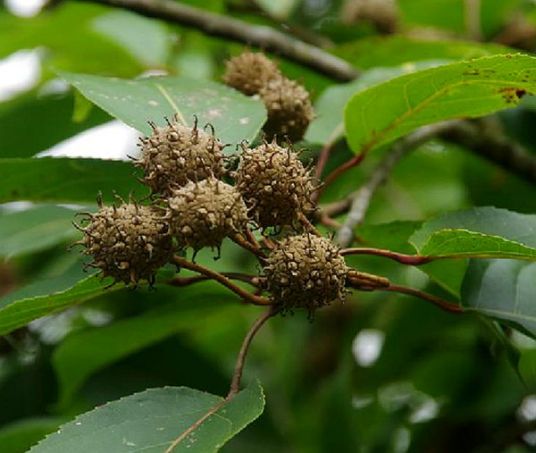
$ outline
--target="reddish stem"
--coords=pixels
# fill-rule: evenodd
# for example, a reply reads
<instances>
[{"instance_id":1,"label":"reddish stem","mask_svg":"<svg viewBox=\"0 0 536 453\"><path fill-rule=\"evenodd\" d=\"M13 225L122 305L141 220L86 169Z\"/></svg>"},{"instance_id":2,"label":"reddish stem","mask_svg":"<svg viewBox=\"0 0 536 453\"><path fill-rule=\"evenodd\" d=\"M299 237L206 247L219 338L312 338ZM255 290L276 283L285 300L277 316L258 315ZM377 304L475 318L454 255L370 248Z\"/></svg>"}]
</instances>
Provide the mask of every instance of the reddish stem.
<instances>
[{"instance_id":1,"label":"reddish stem","mask_svg":"<svg viewBox=\"0 0 536 453\"><path fill-rule=\"evenodd\" d=\"M227 399L232 398L239 390L244 367L247 354L252 341L255 336L264 324L281 310L279 306L271 306L254 322L243 341L240 351L238 355L228 395L227 394Z\"/></svg>"},{"instance_id":2,"label":"reddish stem","mask_svg":"<svg viewBox=\"0 0 536 453\"><path fill-rule=\"evenodd\" d=\"M361 151L361 153L337 167L332 172L328 174L324 181L324 185L318 190L318 194L317 198L320 198L320 193L329 185L340 176L345 172L361 163L365 157L367 153Z\"/></svg>"},{"instance_id":3,"label":"reddish stem","mask_svg":"<svg viewBox=\"0 0 536 453\"><path fill-rule=\"evenodd\" d=\"M450 313L459 314L464 312L463 308L455 303L449 302L436 296L424 292L416 289L399 285L395 285L391 284L390 286L385 288L381 288L381 290L400 293L417 297L421 299L432 303L443 310Z\"/></svg>"},{"instance_id":4,"label":"reddish stem","mask_svg":"<svg viewBox=\"0 0 536 453\"><path fill-rule=\"evenodd\" d=\"M234 234L236 235L231 236L231 240L243 248L251 252L261 260L266 259L266 256L256 241L253 243L239 234Z\"/></svg>"},{"instance_id":5,"label":"reddish stem","mask_svg":"<svg viewBox=\"0 0 536 453\"><path fill-rule=\"evenodd\" d=\"M320 179L329 158L333 144L332 142L328 142L322 148L316 165L315 172L315 178Z\"/></svg>"},{"instance_id":6,"label":"reddish stem","mask_svg":"<svg viewBox=\"0 0 536 453\"><path fill-rule=\"evenodd\" d=\"M167 283L172 286L180 287L187 286L200 282L210 280L211 278L205 275L196 275L198 276L184 277L175 277L169 280ZM258 286L258 277L248 275L239 273L227 272L220 274L230 279L244 282L252 285L253 286Z\"/></svg>"},{"instance_id":7,"label":"reddish stem","mask_svg":"<svg viewBox=\"0 0 536 453\"><path fill-rule=\"evenodd\" d=\"M235 284L228 278L224 275L211 269L205 267L201 265L191 262L185 258L175 255L172 258L172 262L176 265L199 273L217 281L241 297L245 301L249 302L255 305L270 305L271 301L268 299L248 292Z\"/></svg>"},{"instance_id":8,"label":"reddish stem","mask_svg":"<svg viewBox=\"0 0 536 453\"><path fill-rule=\"evenodd\" d=\"M357 255L361 254L378 256L388 258L403 264L416 266L428 263L439 258L437 257L402 254L393 251L381 249L360 247L348 248L340 250L341 255Z\"/></svg>"}]
</instances>

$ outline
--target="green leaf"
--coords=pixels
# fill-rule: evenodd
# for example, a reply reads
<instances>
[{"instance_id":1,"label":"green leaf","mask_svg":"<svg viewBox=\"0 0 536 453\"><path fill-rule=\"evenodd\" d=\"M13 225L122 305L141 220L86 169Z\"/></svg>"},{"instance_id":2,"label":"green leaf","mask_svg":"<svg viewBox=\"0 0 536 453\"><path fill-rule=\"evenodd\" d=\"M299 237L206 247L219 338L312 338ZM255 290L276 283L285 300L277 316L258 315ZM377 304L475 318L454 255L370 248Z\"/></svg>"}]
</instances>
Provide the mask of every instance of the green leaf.
<instances>
[{"instance_id":1,"label":"green leaf","mask_svg":"<svg viewBox=\"0 0 536 453\"><path fill-rule=\"evenodd\" d=\"M104 7L93 5L84 5L68 2L61 7L32 18L20 18L0 11L0 58L22 49L42 48L46 50L46 59L56 70L60 68L65 70L90 72L111 75L132 76L141 72L146 67L138 61L122 46L94 30L92 21L107 11Z\"/></svg>"},{"instance_id":2,"label":"green leaf","mask_svg":"<svg viewBox=\"0 0 536 453\"><path fill-rule=\"evenodd\" d=\"M410 241L421 255L444 257L494 257L536 260L536 215L521 214L502 209L490 207L485 207L450 213L433 220L424 223L422 227L411 236Z\"/></svg>"},{"instance_id":3,"label":"green leaf","mask_svg":"<svg viewBox=\"0 0 536 453\"><path fill-rule=\"evenodd\" d=\"M38 96L35 90L5 102L0 103L0 154L1 158L12 157L31 157L39 152L44 151L56 144L92 127L99 125L109 120L109 116L99 109L94 109L80 122L72 122L74 96L42 95ZM27 133L31 124L32 133Z\"/></svg>"},{"instance_id":4,"label":"green leaf","mask_svg":"<svg viewBox=\"0 0 536 453\"><path fill-rule=\"evenodd\" d=\"M95 275L84 278L80 263L77 263L70 271L63 275L35 282L0 299L0 335L4 335L38 318L58 312L76 304L84 302L102 294L106 285ZM117 285L105 291L111 293L120 289L123 285Z\"/></svg>"},{"instance_id":5,"label":"green leaf","mask_svg":"<svg viewBox=\"0 0 536 453\"><path fill-rule=\"evenodd\" d=\"M531 335L536 336L536 290L536 263L531 263L515 260L472 260L467 271L462 287L462 304L469 309L515 326L522 331Z\"/></svg>"},{"instance_id":6,"label":"green leaf","mask_svg":"<svg viewBox=\"0 0 536 453\"><path fill-rule=\"evenodd\" d=\"M391 250L403 253L412 253L412 248L409 242L409 237L421 226L421 222L415 221L396 221L394 222L370 225L363 225L359 227L357 233L362 241L369 246Z\"/></svg>"},{"instance_id":7,"label":"green leaf","mask_svg":"<svg viewBox=\"0 0 536 453\"><path fill-rule=\"evenodd\" d=\"M520 373L529 391L532 392L536 391L536 349L530 349L521 352L518 367Z\"/></svg>"},{"instance_id":8,"label":"green leaf","mask_svg":"<svg viewBox=\"0 0 536 453\"><path fill-rule=\"evenodd\" d=\"M332 143L339 139L344 133L344 109L349 99L355 94L365 89L395 77L422 69L439 65L440 61L436 60L403 65L403 66L392 68L377 68L365 72L355 81L345 84L336 85L328 88L324 91L315 104L316 118L310 125L306 132L305 139L310 142L323 144L328 143Z\"/></svg>"},{"instance_id":9,"label":"green leaf","mask_svg":"<svg viewBox=\"0 0 536 453\"><path fill-rule=\"evenodd\" d=\"M78 235L71 222L75 213L72 209L51 205L40 205L21 212L7 213L0 214L0 256L8 258L39 251L71 240Z\"/></svg>"},{"instance_id":10,"label":"green leaf","mask_svg":"<svg viewBox=\"0 0 536 453\"><path fill-rule=\"evenodd\" d=\"M221 397L185 387L170 387L147 390L107 404L78 417L73 421L63 426L54 434L46 438L30 450L31 453L55 453L59 452L98 453L144 452L163 453L175 442L174 452L208 453L216 451L223 445L262 413L264 406L264 396L259 383L252 385L228 400Z\"/></svg>"},{"instance_id":11,"label":"green leaf","mask_svg":"<svg viewBox=\"0 0 536 453\"><path fill-rule=\"evenodd\" d=\"M7 425L0 430L0 451L8 453L24 453L33 445L46 435L56 430L60 424L66 421L62 418L49 417L45 418L40 418L24 419Z\"/></svg>"},{"instance_id":12,"label":"green leaf","mask_svg":"<svg viewBox=\"0 0 536 453\"><path fill-rule=\"evenodd\" d=\"M353 96L346 107L345 116L345 128L350 147L356 152L368 151L398 138L421 126L454 118L467 118L483 116L500 110L516 106L525 94L536 91L536 58L525 55L500 55L463 62L454 63L420 71L399 77L372 87Z\"/></svg>"},{"instance_id":13,"label":"green leaf","mask_svg":"<svg viewBox=\"0 0 536 453\"><path fill-rule=\"evenodd\" d=\"M107 326L74 333L66 338L53 353L53 363L60 385L59 407L65 407L72 397L91 374L141 349L156 343L169 336L182 330L193 328L202 320L207 310L228 309L227 302L236 302L234 295L215 283L206 282L198 286L181 288L179 300L136 317L124 319ZM165 289L161 287L159 297L166 299ZM174 297L173 292L169 297Z\"/></svg>"},{"instance_id":14,"label":"green leaf","mask_svg":"<svg viewBox=\"0 0 536 453\"><path fill-rule=\"evenodd\" d=\"M425 60L454 60L469 59L514 52L511 48L489 43L478 43L469 41L451 40L428 40L396 35L384 37L377 36L366 38L340 46L335 53L358 67L363 69L381 66L396 66L409 62L415 62Z\"/></svg>"},{"instance_id":15,"label":"green leaf","mask_svg":"<svg viewBox=\"0 0 536 453\"><path fill-rule=\"evenodd\" d=\"M0 159L0 171L4 177L0 189L0 202L23 200L43 202L94 202L99 191L101 191L105 200L112 200L114 191L126 198L131 191L138 199L144 197L149 191L137 181L134 175L134 167L128 162L94 159L56 158L42 158L20 159Z\"/></svg>"},{"instance_id":16,"label":"green leaf","mask_svg":"<svg viewBox=\"0 0 536 453\"><path fill-rule=\"evenodd\" d=\"M126 80L81 74L63 73L63 78L74 86L85 96L108 113L145 134L150 134L151 130L147 122L151 120L159 124L165 124L164 117L177 113L182 121L189 125L193 124L195 114L199 119L201 127L208 123L213 124L217 137L225 143L237 144L244 140L254 140L266 119L265 109L261 101L247 97L232 89L214 82L183 77L155 77L133 80Z\"/></svg>"},{"instance_id":17,"label":"green leaf","mask_svg":"<svg viewBox=\"0 0 536 453\"><path fill-rule=\"evenodd\" d=\"M152 20L127 11L111 11L113 12L95 18L92 24L93 29L110 38L124 48L147 67L164 66L169 58L172 44L172 40L165 26L162 22L156 20Z\"/></svg>"},{"instance_id":18,"label":"green leaf","mask_svg":"<svg viewBox=\"0 0 536 453\"><path fill-rule=\"evenodd\" d=\"M434 261L419 267L420 270L424 272L437 284L442 288L454 296L459 300L461 296L461 287L468 265L469 259L463 260L448 260Z\"/></svg>"}]
</instances>

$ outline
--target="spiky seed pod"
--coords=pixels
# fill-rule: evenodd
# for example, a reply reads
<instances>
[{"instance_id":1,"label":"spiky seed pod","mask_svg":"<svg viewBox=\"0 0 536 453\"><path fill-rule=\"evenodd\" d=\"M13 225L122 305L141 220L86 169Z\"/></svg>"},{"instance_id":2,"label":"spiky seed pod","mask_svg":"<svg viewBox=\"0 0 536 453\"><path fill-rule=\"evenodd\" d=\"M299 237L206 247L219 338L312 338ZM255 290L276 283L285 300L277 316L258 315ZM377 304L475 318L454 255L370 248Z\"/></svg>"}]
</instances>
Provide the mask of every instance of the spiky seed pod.
<instances>
[{"instance_id":1,"label":"spiky seed pod","mask_svg":"<svg viewBox=\"0 0 536 453\"><path fill-rule=\"evenodd\" d=\"M239 166L235 174L236 186L243 197L250 211L250 216L260 227L265 228L273 226L285 226L294 224L300 213L306 214L313 210L311 196L314 189L312 178L299 159L296 152L272 142L263 144L253 149L245 148L241 155Z\"/></svg>"},{"instance_id":2,"label":"spiky seed pod","mask_svg":"<svg viewBox=\"0 0 536 453\"><path fill-rule=\"evenodd\" d=\"M169 215L172 233L177 240L180 247L191 247L196 251L204 247L218 248L225 237L243 230L248 222L247 209L240 193L233 187L213 177L211 177L196 183L190 182L185 186L173 191L168 201Z\"/></svg>"},{"instance_id":3,"label":"spiky seed pod","mask_svg":"<svg viewBox=\"0 0 536 453\"><path fill-rule=\"evenodd\" d=\"M92 256L94 260L91 266L100 269L104 277L111 276L114 280L134 285L143 279L153 283L155 273L158 269L169 261L172 253L172 240L167 223L162 212L152 207L138 205L130 203L124 203L117 207L102 207L96 214L92 214L88 225L83 229L84 236L81 242L85 247L85 254Z\"/></svg>"},{"instance_id":4,"label":"spiky seed pod","mask_svg":"<svg viewBox=\"0 0 536 453\"><path fill-rule=\"evenodd\" d=\"M314 235L305 234L296 236L291 236L279 242L276 247L269 255L264 271L268 289L275 304L281 304L284 310L291 310L295 308L306 308L311 315L316 309L330 304L336 300L345 300L345 283L348 269L343 258L336 247L328 239Z\"/></svg>"},{"instance_id":5,"label":"spiky seed pod","mask_svg":"<svg viewBox=\"0 0 536 453\"><path fill-rule=\"evenodd\" d=\"M302 138L309 124L314 117L314 112L308 91L301 85L295 81L282 77L282 78L271 80L262 88L259 94L267 109L268 113L268 119L264 127L265 132L269 138L278 137L282 139L287 138L292 142L296 142Z\"/></svg>"},{"instance_id":6,"label":"spiky seed pod","mask_svg":"<svg viewBox=\"0 0 536 453\"><path fill-rule=\"evenodd\" d=\"M342 10L342 21L348 24L360 22L368 22L375 26L378 31L384 33L392 33L397 29L399 12L396 0L347 0Z\"/></svg>"},{"instance_id":7,"label":"spiky seed pod","mask_svg":"<svg viewBox=\"0 0 536 453\"><path fill-rule=\"evenodd\" d=\"M258 93L270 80L280 78L281 74L276 64L262 53L255 53L246 51L239 55L230 59L226 63L226 69L223 78L224 83L238 90L247 95L253 95Z\"/></svg>"},{"instance_id":8,"label":"spiky seed pod","mask_svg":"<svg viewBox=\"0 0 536 453\"><path fill-rule=\"evenodd\" d=\"M191 181L196 181L204 179L212 175L219 177L224 173L222 145L214 136L197 127L197 120L192 128L182 125L176 118L165 126L159 127L151 123L153 134L149 137L142 140L141 158L134 164L144 170L143 182L149 186L155 194L169 195L171 190L175 187L182 186Z\"/></svg>"}]
</instances>

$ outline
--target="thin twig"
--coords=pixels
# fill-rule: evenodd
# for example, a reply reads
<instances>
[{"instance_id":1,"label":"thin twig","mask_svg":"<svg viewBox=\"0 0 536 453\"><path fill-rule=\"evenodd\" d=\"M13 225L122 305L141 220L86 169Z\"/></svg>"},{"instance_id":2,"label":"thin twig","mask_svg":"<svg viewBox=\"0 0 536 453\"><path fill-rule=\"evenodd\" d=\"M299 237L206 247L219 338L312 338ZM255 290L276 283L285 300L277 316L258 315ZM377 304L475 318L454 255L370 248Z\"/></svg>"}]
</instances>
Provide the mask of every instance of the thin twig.
<instances>
[{"instance_id":1,"label":"thin twig","mask_svg":"<svg viewBox=\"0 0 536 453\"><path fill-rule=\"evenodd\" d=\"M425 127L418 130L395 143L393 149L377 167L362 188L352 193L346 198L327 205L318 210L316 217L321 221L335 217L349 210L351 213L339 235L338 241L343 245L348 245L348 238L353 231L362 221L374 193L388 175L394 165L410 150L422 144L436 135L441 139L460 145L531 183L536 183L536 158L521 145L505 136L495 118L488 118L480 121L466 121L456 120Z\"/></svg>"},{"instance_id":2,"label":"thin twig","mask_svg":"<svg viewBox=\"0 0 536 453\"><path fill-rule=\"evenodd\" d=\"M324 184L318 192L318 198L327 186L331 184L343 174L347 171L359 165L363 161L367 154L366 152L362 152L351 159L342 164L327 175L324 181Z\"/></svg>"},{"instance_id":3,"label":"thin twig","mask_svg":"<svg viewBox=\"0 0 536 453\"><path fill-rule=\"evenodd\" d=\"M425 292L412 288L400 285L392 284L387 278L373 274L364 273L351 268L347 275L346 286L352 288L362 291L387 291L400 293L417 297L424 300L432 303L442 309L451 313L460 313L464 311L462 307L454 303L445 300Z\"/></svg>"},{"instance_id":4,"label":"thin twig","mask_svg":"<svg viewBox=\"0 0 536 453\"><path fill-rule=\"evenodd\" d=\"M231 16L234 12L241 14L254 14L262 16L265 20L269 20L272 26L280 30L283 30L301 40L310 44L323 48L333 47L334 44L332 40L305 27L289 23L277 15L272 14L268 9L260 7L256 0L248 0L247 5L241 4L235 4L231 2L228 6L227 11Z\"/></svg>"},{"instance_id":5,"label":"thin twig","mask_svg":"<svg viewBox=\"0 0 536 453\"><path fill-rule=\"evenodd\" d=\"M229 391L226 397L213 406L201 417L172 442L172 444L164 452L169 453L173 452L175 448L203 423L234 398L239 391L246 358L253 339L266 322L280 311L280 307L276 306L270 306L254 323L249 330L244 339L236 361L235 368L231 382Z\"/></svg>"},{"instance_id":6,"label":"thin twig","mask_svg":"<svg viewBox=\"0 0 536 453\"><path fill-rule=\"evenodd\" d=\"M329 159L334 143L329 140L322 148L320 152L319 157L316 164L314 174L317 179L320 180L324 169Z\"/></svg>"},{"instance_id":7,"label":"thin twig","mask_svg":"<svg viewBox=\"0 0 536 453\"><path fill-rule=\"evenodd\" d=\"M445 140L462 146L472 151L478 155L494 163L533 184L536 184L536 157L521 145L504 134L500 122L495 118L488 118L477 121L460 121L455 126L441 133L441 138ZM524 96L521 90L516 96Z\"/></svg>"},{"instance_id":8,"label":"thin twig","mask_svg":"<svg viewBox=\"0 0 536 453\"><path fill-rule=\"evenodd\" d=\"M345 283L347 287L360 290L361 291L372 291L377 290L388 287L391 285L390 281L385 277L358 271L355 269L350 269L347 274L346 283Z\"/></svg>"},{"instance_id":9,"label":"thin twig","mask_svg":"<svg viewBox=\"0 0 536 453\"><path fill-rule=\"evenodd\" d=\"M381 288L380 290L400 293L413 296L432 303L440 308L445 311L452 313L459 314L464 312L464 310L461 306L451 302L449 302L438 297L422 291L412 288L399 285L395 285L391 284L390 286L385 288Z\"/></svg>"},{"instance_id":10,"label":"thin twig","mask_svg":"<svg viewBox=\"0 0 536 453\"><path fill-rule=\"evenodd\" d=\"M185 258L175 255L172 258L172 262L176 265L199 273L217 281L241 297L245 301L249 302L255 305L270 305L271 303L269 299L251 293L234 284L230 279L220 273L196 263L193 263Z\"/></svg>"},{"instance_id":11,"label":"thin twig","mask_svg":"<svg viewBox=\"0 0 536 453\"><path fill-rule=\"evenodd\" d=\"M245 231L245 235L248 241L252 244L258 249L259 249L263 248L261 246L255 237L253 233L250 228L246 228Z\"/></svg>"},{"instance_id":12,"label":"thin twig","mask_svg":"<svg viewBox=\"0 0 536 453\"><path fill-rule=\"evenodd\" d=\"M338 200L328 204L320 206L316 213L317 219L322 219L322 217L326 217L330 218L332 217L336 217L348 211L351 204L352 196L357 192L353 192L344 199Z\"/></svg>"},{"instance_id":13,"label":"thin twig","mask_svg":"<svg viewBox=\"0 0 536 453\"><path fill-rule=\"evenodd\" d=\"M399 253L389 250L373 248L357 247L355 248L349 248L343 249L339 252L342 256L355 255L372 255L387 258L403 264L416 266L425 264L442 257L411 255Z\"/></svg>"},{"instance_id":14,"label":"thin twig","mask_svg":"<svg viewBox=\"0 0 536 453\"><path fill-rule=\"evenodd\" d=\"M274 52L329 76L337 80L348 81L355 79L359 74L357 70L346 61L323 50L270 27L258 25L252 25L240 20L230 17L216 14L170 0L78 0L87 2L98 3L130 10L145 16L157 18L185 26L193 27L200 30L209 35L221 37Z\"/></svg>"},{"instance_id":15,"label":"thin twig","mask_svg":"<svg viewBox=\"0 0 536 453\"><path fill-rule=\"evenodd\" d=\"M397 162L401 159L409 152L443 132L454 127L460 121L447 121L422 127L412 133L398 140L384 158L373 171L370 177L361 188L347 197L346 202L346 207L343 203L340 207L349 209L348 217L338 232L336 241L342 246L347 246L352 242L354 234L354 228L363 222L372 198L375 193L388 177ZM341 173L349 168L347 163L346 167L340 166L338 173L333 172L334 177L338 177ZM363 153L352 159L354 163L356 158L363 156Z\"/></svg>"},{"instance_id":16,"label":"thin twig","mask_svg":"<svg viewBox=\"0 0 536 453\"><path fill-rule=\"evenodd\" d=\"M251 327L244 339L239 353L237 359L227 399L232 398L239 390L244 367L247 354L252 341L255 336L268 319L272 317L280 311L280 307L275 305L268 308L255 322Z\"/></svg>"},{"instance_id":17,"label":"thin twig","mask_svg":"<svg viewBox=\"0 0 536 453\"><path fill-rule=\"evenodd\" d=\"M341 224L331 217L330 215L324 213L316 218L321 224L330 228L337 230L341 227Z\"/></svg>"},{"instance_id":18,"label":"thin twig","mask_svg":"<svg viewBox=\"0 0 536 453\"><path fill-rule=\"evenodd\" d=\"M200 282L211 280L211 277L204 275L196 275L198 276L184 277L175 277L169 280L167 283L172 286L180 287L187 286ZM251 285L257 287L259 283L259 279L258 277L245 274L229 272L222 273L222 275L232 280L242 281Z\"/></svg>"},{"instance_id":19,"label":"thin twig","mask_svg":"<svg viewBox=\"0 0 536 453\"><path fill-rule=\"evenodd\" d=\"M366 183L357 191L349 197L349 202L351 199L350 209L345 221L337 232L336 241L340 246L347 246L353 242L355 228L362 223L364 219L373 196L378 189L387 179L397 162L413 149L408 146L402 146L401 142L396 144L392 149L374 170Z\"/></svg>"},{"instance_id":20,"label":"thin twig","mask_svg":"<svg viewBox=\"0 0 536 453\"><path fill-rule=\"evenodd\" d=\"M266 255L262 250L257 242L252 243L240 234L235 235L231 236L231 240L243 248L249 251L255 255L262 260L266 259Z\"/></svg>"},{"instance_id":21,"label":"thin twig","mask_svg":"<svg viewBox=\"0 0 536 453\"><path fill-rule=\"evenodd\" d=\"M300 222L307 232L311 233L317 236L321 236L321 234L318 230L309 220L304 214L300 212L298 215L298 218Z\"/></svg>"},{"instance_id":22,"label":"thin twig","mask_svg":"<svg viewBox=\"0 0 536 453\"><path fill-rule=\"evenodd\" d=\"M276 247L276 243L271 239L268 237L263 237L261 240L261 244L262 242L263 246L270 250L272 250Z\"/></svg>"}]
</instances>

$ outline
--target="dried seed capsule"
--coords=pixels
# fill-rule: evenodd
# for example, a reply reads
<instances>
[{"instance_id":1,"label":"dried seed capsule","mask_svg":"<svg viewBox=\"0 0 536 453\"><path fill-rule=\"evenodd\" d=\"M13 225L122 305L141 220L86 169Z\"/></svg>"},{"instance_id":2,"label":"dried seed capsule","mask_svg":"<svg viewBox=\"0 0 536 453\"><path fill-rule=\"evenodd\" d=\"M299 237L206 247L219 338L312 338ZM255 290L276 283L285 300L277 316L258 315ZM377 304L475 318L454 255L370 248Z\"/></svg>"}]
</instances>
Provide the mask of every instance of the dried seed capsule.
<instances>
[{"instance_id":1,"label":"dried seed capsule","mask_svg":"<svg viewBox=\"0 0 536 453\"><path fill-rule=\"evenodd\" d=\"M257 94L270 80L282 77L276 64L261 53L246 52L230 59L226 63L226 70L223 76L224 83L238 90L247 95Z\"/></svg>"},{"instance_id":2,"label":"dried seed capsule","mask_svg":"<svg viewBox=\"0 0 536 453\"><path fill-rule=\"evenodd\" d=\"M175 119L162 128L152 124L153 134L142 141L142 147L141 158L134 164L138 167L142 168L144 172L143 182L149 186L154 193L168 195L174 187L182 186L191 181L203 180L211 175L220 176L224 173L222 145L214 136L198 128L197 120L192 128L182 125Z\"/></svg>"},{"instance_id":3,"label":"dried seed capsule","mask_svg":"<svg viewBox=\"0 0 536 453\"><path fill-rule=\"evenodd\" d=\"M261 227L293 225L301 213L307 214L314 208L310 197L314 189L311 176L299 159L296 152L280 146L274 143L265 143L253 149L245 148L242 153L239 166L236 173L236 186L242 195L250 211L251 218Z\"/></svg>"},{"instance_id":4,"label":"dried seed capsule","mask_svg":"<svg viewBox=\"0 0 536 453\"><path fill-rule=\"evenodd\" d=\"M196 251L206 246L211 247L219 247L224 237L243 230L248 222L247 209L240 193L233 187L213 177L211 177L197 183L191 182L181 188L174 190L168 200L169 214L172 232L181 247L191 247Z\"/></svg>"},{"instance_id":5,"label":"dried seed capsule","mask_svg":"<svg viewBox=\"0 0 536 453\"><path fill-rule=\"evenodd\" d=\"M295 142L301 140L307 128L314 117L314 113L309 94L303 86L296 82L283 77L269 81L260 91L259 94L267 109L268 113L268 119L264 127L264 131L269 139L277 137Z\"/></svg>"},{"instance_id":6,"label":"dried seed capsule","mask_svg":"<svg viewBox=\"0 0 536 453\"><path fill-rule=\"evenodd\" d=\"M94 261L91 265L101 270L102 276L111 276L114 280L134 285L143 279L153 283L155 272L170 260L172 252L172 241L168 224L164 218L162 212L152 207L124 203L117 207L103 207L95 214L91 215L89 223L83 230L84 236L81 242L86 248L84 253L93 257Z\"/></svg>"},{"instance_id":7,"label":"dried seed capsule","mask_svg":"<svg viewBox=\"0 0 536 453\"><path fill-rule=\"evenodd\" d=\"M348 269L343 258L336 247L327 238L305 234L296 236L291 236L279 242L274 250L270 253L264 271L267 283L267 287L275 304L282 304L284 310L291 310L295 308L306 308L311 315L316 309L330 304L336 300L345 300L345 283Z\"/></svg>"}]
</instances>

